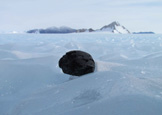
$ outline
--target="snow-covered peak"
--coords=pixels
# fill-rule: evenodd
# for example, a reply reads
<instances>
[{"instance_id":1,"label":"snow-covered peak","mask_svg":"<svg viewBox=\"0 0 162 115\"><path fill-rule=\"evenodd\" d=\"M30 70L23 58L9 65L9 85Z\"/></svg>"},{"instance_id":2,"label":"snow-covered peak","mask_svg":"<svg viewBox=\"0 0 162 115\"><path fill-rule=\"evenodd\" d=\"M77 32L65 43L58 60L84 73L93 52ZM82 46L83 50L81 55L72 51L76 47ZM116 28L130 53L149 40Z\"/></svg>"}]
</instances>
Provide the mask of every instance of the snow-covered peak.
<instances>
[{"instance_id":1,"label":"snow-covered peak","mask_svg":"<svg viewBox=\"0 0 162 115\"><path fill-rule=\"evenodd\" d=\"M119 26L120 26L119 22L115 21L111 23L108 25L112 27Z\"/></svg>"},{"instance_id":2,"label":"snow-covered peak","mask_svg":"<svg viewBox=\"0 0 162 115\"><path fill-rule=\"evenodd\" d=\"M121 24L116 21L115 21L111 23L110 24L105 26L100 29L100 31L108 31L114 33L119 33L123 34L130 33L129 30L127 30L124 26L120 25Z\"/></svg>"},{"instance_id":3,"label":"snow-covered peak","mask_svg":"<svg viewBox=\"0 0 162 115\"><path fill-rule=\"evenodd\" d=\"M114 29L116 25L117 26L121 26L120 25L117 21L115 21L111 23L107 25L106 25L100 29L103 30L109 28Z\"/></svg>"}]
</instances>

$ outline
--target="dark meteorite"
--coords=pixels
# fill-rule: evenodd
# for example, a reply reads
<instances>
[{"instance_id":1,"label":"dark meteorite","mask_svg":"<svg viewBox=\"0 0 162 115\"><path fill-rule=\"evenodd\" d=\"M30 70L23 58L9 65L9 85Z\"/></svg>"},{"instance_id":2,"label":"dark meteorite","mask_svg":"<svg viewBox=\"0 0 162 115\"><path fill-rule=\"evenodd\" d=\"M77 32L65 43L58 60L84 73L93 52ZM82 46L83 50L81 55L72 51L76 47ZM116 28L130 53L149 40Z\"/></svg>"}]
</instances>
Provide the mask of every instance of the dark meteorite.
<instances>
[{"instance_id":1,"label":"dark meteorite","mask_svg":"<svg viewBox=\"0 0 162 115\"><path fill-rule=\"evenodd\" d=\"M95 63L91 55L87 53L82 51L75 50L73 51L67 52L59 61L59 67L63 69L62 70L64 73L76 76L79 76L94 72L95 68Z\"/></svg>"}]
</instances>

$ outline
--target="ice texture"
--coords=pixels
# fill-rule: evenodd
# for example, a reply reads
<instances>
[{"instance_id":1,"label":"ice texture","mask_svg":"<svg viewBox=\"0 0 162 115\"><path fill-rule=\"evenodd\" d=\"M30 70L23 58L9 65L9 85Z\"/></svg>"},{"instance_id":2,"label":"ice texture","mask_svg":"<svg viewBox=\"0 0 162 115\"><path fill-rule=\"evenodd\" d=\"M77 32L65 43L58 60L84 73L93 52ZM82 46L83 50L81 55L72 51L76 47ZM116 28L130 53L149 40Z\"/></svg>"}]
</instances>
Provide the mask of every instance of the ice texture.
<instances>
[{"instance_id":1,"label":"ice texture","mask_svg":"<svg viewBox=\"0 0 162 115\"><path fill-rule=\"evenodd\" d=\"M53 35L49 34L44 35L34 34L0 34L0 115L162 115L162 46L162 35L158 34L150 35L117 34L97 33L83 33L81 34L55 34ZM81 50L90 53L94 59L96 64L96 69L94 73L85 75L81 77L70 80L72 76L64 74L58 66L58 61L66 52L73 50Z\"/></svg>"}]
</instances>

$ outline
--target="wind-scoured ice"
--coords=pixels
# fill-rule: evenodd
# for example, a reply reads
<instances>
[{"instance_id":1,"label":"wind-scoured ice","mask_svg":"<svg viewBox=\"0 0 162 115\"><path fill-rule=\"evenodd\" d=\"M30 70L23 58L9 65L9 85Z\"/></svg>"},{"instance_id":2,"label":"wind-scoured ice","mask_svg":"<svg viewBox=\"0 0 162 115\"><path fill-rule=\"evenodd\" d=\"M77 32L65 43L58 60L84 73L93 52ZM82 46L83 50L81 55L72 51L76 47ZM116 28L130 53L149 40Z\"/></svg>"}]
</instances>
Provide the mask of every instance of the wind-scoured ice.
<instances>
[{"instance_id":1,"label":"wind-scoured ice","mask_svg":"<svg viewBox=\"0 0 162 115\"><path fill-rule=\"evenodd\" d=\"M162 56L162 35L157 34L153 35L111 34L101 33L85 33L81 34L57 34L53 35L27 34L1 34L0 37L0 109L0 115L161 115L162 113ZM96 69L94 73L85 75L76 79L70 80L71 76L64 74L58 66L58 61L66 52L72 50L81 50L90 53L94 59L96 64Z\"/></svg>"}]
</instances>

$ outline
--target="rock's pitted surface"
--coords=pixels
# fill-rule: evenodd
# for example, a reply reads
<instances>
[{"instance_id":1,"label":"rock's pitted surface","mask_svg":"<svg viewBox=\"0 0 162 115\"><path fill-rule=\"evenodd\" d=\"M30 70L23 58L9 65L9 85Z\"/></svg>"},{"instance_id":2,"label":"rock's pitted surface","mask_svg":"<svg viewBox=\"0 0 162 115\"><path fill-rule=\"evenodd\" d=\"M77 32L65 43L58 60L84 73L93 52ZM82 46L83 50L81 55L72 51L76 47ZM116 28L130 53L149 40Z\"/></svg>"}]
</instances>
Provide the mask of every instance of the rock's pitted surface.
<instances>
[{"instance_id":1,"label":"rock's pitted surface","mask_svg":"<svg viewBox=\"0 0 162 115\"><path fill-rule=\"evenodd\" d=\"M78 76L79 76L89 73L94 72L95 68L95 63L93 59L90 54L87 53L82 51L76 50L68 52L59 60L59 67L62 68L62 71L67 74Z\"/></svg>"}]
</instances>

